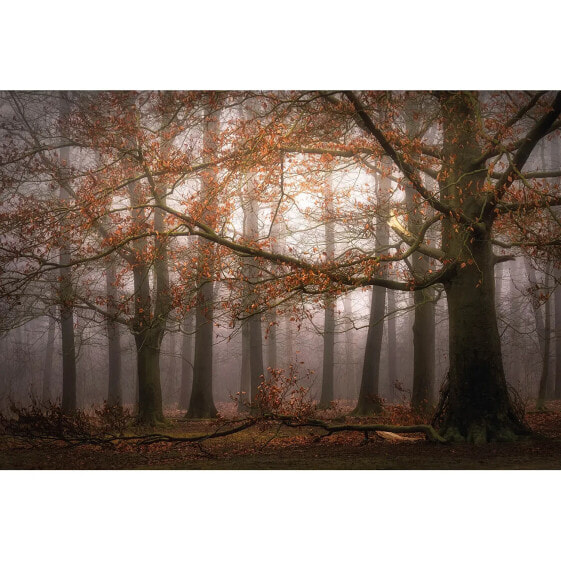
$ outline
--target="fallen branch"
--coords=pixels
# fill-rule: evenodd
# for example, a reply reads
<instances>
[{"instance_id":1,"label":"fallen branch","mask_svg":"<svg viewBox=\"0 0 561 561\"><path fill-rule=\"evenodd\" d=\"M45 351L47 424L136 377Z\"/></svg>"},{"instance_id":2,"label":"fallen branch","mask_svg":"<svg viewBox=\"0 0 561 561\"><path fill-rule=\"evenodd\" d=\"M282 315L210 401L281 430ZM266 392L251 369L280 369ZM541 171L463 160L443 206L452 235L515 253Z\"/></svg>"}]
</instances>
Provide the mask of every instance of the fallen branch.
<instances>
[{"instance_id":1,"label":"fallen branch","mask_svg":"<svg viewBox=\"0 0 561 561\"><path fill-rule=\"evenodd\" d=\"M114 436L104 439L104 443L112 443L126 441L132 441L137 444L142 445L148 445L158 443L201 443L207 440L228 436L240 432L249 428L257 423L258 419L254 418L250 418L243 423L235 427L220 431L220 427L214 432L198 436L184 437L161 434L157 433L146 435ZM99 438L96 442L98 444Z\"/></svg>"},{"instance_id":2,"label":"fallen branch","mask_svg":"<svg viewBox=\"0 0 561 561\"><path fill-rule=\"evenodd\" d=\"M118 443L127 442L140 446L145 446L160 443L181 443L200 444L205 441L235 434L246 430L262 421L279 423L279 429L283 426L294 428L308 427L321 429L327 432L322 437L327 437L339 432L361 432L367 441L370 433L379 433L383 437L383 433L402 434L423 433L429 441L443 443L448 442L430 425L395 425L375 424L371 425L349 424L332 425L322 420L310 418L301 419L293 416L273 414L264 414L263 416L247 418L244 422L231 421L237 425L224 430L224 425L220 426L213 432L196 436L176 436L158 433L135 435L91 435L79 434L75 435L53 434L12 434L12 437L27 439L33 439L64 442L70 446L93 445L101 446L106 445L112 446ZM278 435L278 431L267 443Z\"/></svg>"},{"instance_id":3,"label":"fallen branch","mask_svg":"<svg viewBox=\"0 0 561 561\"><path fill-rule=\"evenodd\" d=\"M382 432L398 434L423 433L429 441L444 443L448 442L430 425L386 425L382 424L366 425L331 425L326 422L316 419L297 419L292 417L279 415L269 415L265 418L281 421L285 426L296 427L318 427L328 432L327 436L337 432L349 431L362 432L367 439L370 432Z\"/></svg>"},{"instance_id":4,"label":"fallen branch","mask_svg":"<svg viewBox=\"0 0 561 561\"><path fill-rule=\"evenodd\" d=\"M237 433L247 429L259 422L257 418L250 418L241 424L225 430L220 430L222 427L217 428L214 432L196 436L182 437L157 433L137 435L107 435L107 436L79 434L74 435L56 434L37 434L29 433L11 434L11 438L18 438L26 440L40 440L66 442L69 446L92 445L112 445L121 442L129 442L139 445L149 445L159 443L188 443L199 444L207 440L223 437Z\"/></svg>"}]
</instances>

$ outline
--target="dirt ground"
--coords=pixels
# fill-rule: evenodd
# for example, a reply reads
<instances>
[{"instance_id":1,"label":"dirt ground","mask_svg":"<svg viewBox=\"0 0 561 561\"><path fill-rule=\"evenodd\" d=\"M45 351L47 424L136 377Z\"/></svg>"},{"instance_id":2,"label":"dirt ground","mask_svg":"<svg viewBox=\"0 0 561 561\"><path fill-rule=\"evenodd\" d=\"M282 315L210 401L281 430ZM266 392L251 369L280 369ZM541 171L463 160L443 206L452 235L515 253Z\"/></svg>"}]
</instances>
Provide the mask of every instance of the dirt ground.
<instances>
[{"instance_id":1,"label":"dirt ground","mask_svg":"<svg viewBox=\"0 0 561 561\"><path fill-rule=\"evenodd\" d=\"M465 444L438 444L426 441L423 435L394 438L386 434L370 436L366 441L361 433L338 433L328 437L317 438L324 433L321 429L280 427L276 424L258 425L232 435L206 441L202 444L182 443L163 443L140 445L128 442L108 446L86 445L69 445L65 443L0 436L0 469L212 469L216 470L273 469L489 469L561 469L561 402L551 402L546 412L527 412L527 422L535 431L535 437L515 443L499 443L476 446ZM186 421L176 412L168 412L171 418L168 424L154 431L175 436L199 435L213 432L233 422L226 416L216 421ZM369 423L389 420L385 417L360 421Z\"/></svg>"}]
</instances>

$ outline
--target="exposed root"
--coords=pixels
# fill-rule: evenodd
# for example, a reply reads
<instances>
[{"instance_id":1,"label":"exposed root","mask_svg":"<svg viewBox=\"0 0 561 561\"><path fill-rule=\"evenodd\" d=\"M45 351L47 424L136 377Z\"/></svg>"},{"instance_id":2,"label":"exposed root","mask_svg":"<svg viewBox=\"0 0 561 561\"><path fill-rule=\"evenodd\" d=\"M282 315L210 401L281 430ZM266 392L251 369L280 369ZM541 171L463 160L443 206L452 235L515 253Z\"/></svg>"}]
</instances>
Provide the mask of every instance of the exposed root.
<instances>
[{"instance_id":1,"label":"exposed root","mask_svg":"<svg viewBox=\"0 0 561 561\"><path fill-rule=\"evenodd\" d=\"M524 420L525 410L523 401L513 387L508 387L509 401L506 412L478 416L474 416L470 421L460 420L453 412L450 407L450 386L447 374L440 390L440 397L431 425L439 429L439 434L449 442L466 442L476 444L482 444L490 442L513 442L519 439L529 436L532 432Z\"/></svg>"}]
</instances>

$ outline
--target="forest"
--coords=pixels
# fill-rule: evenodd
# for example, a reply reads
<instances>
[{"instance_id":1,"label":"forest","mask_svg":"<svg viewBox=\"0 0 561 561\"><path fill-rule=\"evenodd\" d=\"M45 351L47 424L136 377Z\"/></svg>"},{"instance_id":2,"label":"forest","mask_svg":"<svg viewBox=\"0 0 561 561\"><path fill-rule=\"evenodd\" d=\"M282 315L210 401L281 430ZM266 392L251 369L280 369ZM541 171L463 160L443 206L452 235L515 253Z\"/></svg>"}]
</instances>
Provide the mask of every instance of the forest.
<instances>
[{"instance_id":1,"label":"forest","mask_svg":"<svg viewBox=\"0 0 561 561\"><path fill-rule=\"evenodd\" d=\"M383 91L329 90L53 91L0 91L0 467L7 469L113 469L143 467L235 469L401 469L558 468L561 456L561 93L550 91Z\"/></svg>"}]
</instances>

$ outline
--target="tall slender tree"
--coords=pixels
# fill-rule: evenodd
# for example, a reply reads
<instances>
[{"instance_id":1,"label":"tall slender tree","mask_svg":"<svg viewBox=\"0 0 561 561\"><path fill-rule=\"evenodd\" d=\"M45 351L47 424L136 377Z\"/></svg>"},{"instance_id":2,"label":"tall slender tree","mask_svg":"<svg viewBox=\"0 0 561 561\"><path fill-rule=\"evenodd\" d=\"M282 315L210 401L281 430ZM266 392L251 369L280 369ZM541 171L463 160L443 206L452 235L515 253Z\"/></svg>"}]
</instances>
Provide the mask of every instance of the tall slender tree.
<instances>
[{"instance_id":1,"label":"tall slender tree","mask_svg":"<svg viewBox=\"0 0 561 561\"><path fill-rule=\"evenodd\" d=\"M333 295L327 294L324 298L324 304L325 310L324 314L323 337L322 378L322 386L319 407L323 409L330 408L334 399L334 358L335 336L335 317L336 299ZM326 218L324 227L325 229L325 255L327 260L333 260L335 255L335 225L333 219L334 212L332 180L330 176L326 182L325 193L325 202Z\"/></svg>"},{"instance_id":2,"label":"tall slender tree","mask_svg":"<svg viewBox=\"0 0 561 561\"><path fill-rule=\"evenodd\" d=\"M193 372L193 384L189 406L187 413L187 418L211 418L216 417L217 413L213 395L213 341L214 319L214 248L212 243L202 237L198 242L197 283L197 301L195 317L195 342ZM216 196L216 183L217 171L211 167L202 172L200 190L200 201L202 209L202 220L212 223L212 203ZM203 129L203 154L208 158L212 158L215 150L220 127L219 112L212 111L208 105L204 110Z\"/></svg>"},{"instance_id":3,"label":"tall slender tree","mask_svg":"<svg viewBox=\"0 0 561 561\"><path fill-rule=\"evenodd\" d=\"M50 316L47 331L47 340L45 350L45 359L43 369L42 401L42 402L47 403L52 401L53 397L52 376L53 378L53 360L55 340L55 334L56 322L54 318Z\"/></svg>"},{"instance_id":4,"label":"tall slender tree","mask_svg":"<svg viewBox=\"0 0 561 561\"><path fill-rule=\"evenodd\" d=\"M385 312L386 288L382 286L373 286L368 327L361 382L357 406L352 413L356 415L366 416L378 413L382 410L379 394L379 375ZM378 217L375 228L376 246L376 255L388 250L389 240L389 228L388 224L389 210L389 200L391 193L391 182L386 173L377 180L378 184L376 195L378 211ZM387 157L384 162L387 166L388 162Z\"/></svg>"},{"instance_id":5,"label":"tall slender tree","mask_svg":"<svg viewBox=\"0 0 561 561\"><path fill-rule=\"evenodd\" d=\"M71 413L76 410L77 400L77 373L74 326L72 273L69 266L72 258L70 243L63 234L63 240L60 250L60 258L59 289L62 347L63 379L62 402L62 410L66 413ZM62 208L68 208L71 201L66 185L69 181L69 171L71 150L69 146L60 147L61 170L59 195ZM61 123L65 120L70 110L69 105L68 93L60 92L60 103ZM64 130L60 134L64 137Z\"/></svg>"},{"instance_id":6,"label":"tall slender tree","mask_svg":"<svg viewBox=\"0 0 561 561\"><path fill-rule=\"evenodd\" d=\"M109 316L114 316L118 313L117 307L116 274L115 264L111 261L106 270L107 310L109 315L106 320L107 324L108 354L108 385L107 402L109 406L116 406L120 407L123 406L121 372L121 347L119 323Z\"/></svg>"}]
</instances>

